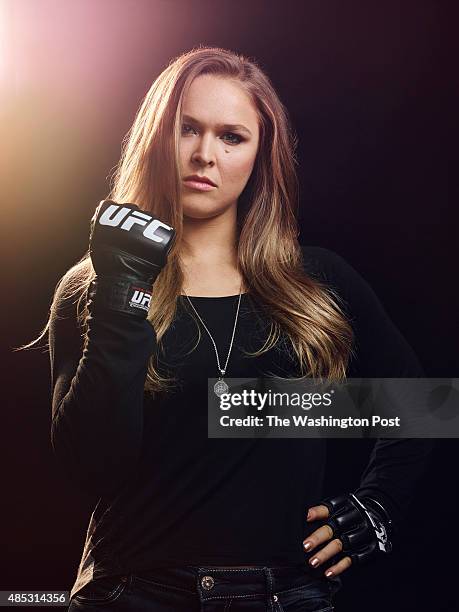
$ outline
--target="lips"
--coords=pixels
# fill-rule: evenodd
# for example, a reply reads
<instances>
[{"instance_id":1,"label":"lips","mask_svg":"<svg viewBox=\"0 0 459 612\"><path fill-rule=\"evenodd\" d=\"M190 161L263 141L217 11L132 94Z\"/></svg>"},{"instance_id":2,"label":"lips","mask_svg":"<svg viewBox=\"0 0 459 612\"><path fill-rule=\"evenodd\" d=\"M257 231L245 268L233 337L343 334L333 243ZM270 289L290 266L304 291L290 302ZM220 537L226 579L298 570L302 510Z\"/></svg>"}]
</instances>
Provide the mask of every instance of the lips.
<instances>
[{"instance_id":1,"label":"lips","mask_svg":"<svg viewBox=\"0 0 459 612\"><path fill-rule=\"evenodd\" d=\"M203 183L216 187L216 185L212 180L205 176L195 175L188 175L190 176L186 176L183 180L186 182Z\"/></svg>"},{"instance_id":2,"label":"lips","mask_svg":"<svg viewBox=\"0 0 459 612\"><path fill-rule=\"evenodd\" d=\"M203 193L206 192L211 192L218 187L209 178L205 176L195 175L189 175L183 179L183 183L186 188L194 191Z\"/></svg>"}]
</instances>

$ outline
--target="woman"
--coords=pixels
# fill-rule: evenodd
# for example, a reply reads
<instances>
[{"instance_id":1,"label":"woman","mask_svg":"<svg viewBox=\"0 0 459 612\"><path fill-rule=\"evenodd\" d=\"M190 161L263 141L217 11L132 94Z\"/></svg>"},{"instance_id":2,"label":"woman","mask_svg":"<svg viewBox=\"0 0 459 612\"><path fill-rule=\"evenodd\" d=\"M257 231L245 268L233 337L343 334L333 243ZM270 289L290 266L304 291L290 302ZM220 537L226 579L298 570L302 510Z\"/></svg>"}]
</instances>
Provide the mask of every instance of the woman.
<instances>
[{"instance_id":1,"label":"woman","mask_svg":"<svg viewBox=\"0 0 459 612\"><path fill-rule=\"evenodd\" d=\"M142 104L127 138L109 198L98 207L92 219L89 252L57 285L48 324L53 390L52 445L66 473L85 490L98 496L71 596L70 610L331 610L333 595L341 586L340 575L351 566L389 552L392 527L402 518L431 447L428 440L379 440L357 490L322 500L326 442L322 439L209 439L207 435L207 378L267 376L318 376L339 380L349 376L416 376L421 374L417 360L366 283L344 260L326 249L298 246L295 140L285 110L265 73L253 61L220 48L198 48L175 59L155 81Z\"/></svg>"}]
</instances>

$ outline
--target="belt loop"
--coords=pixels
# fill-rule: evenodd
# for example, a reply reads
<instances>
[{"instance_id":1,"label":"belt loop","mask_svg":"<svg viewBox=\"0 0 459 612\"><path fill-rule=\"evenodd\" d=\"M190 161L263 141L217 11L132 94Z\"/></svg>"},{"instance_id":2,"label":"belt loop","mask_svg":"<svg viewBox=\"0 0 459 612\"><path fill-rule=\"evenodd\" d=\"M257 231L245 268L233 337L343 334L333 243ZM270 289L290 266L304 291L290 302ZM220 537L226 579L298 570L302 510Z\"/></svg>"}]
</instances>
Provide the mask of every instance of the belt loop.
<instances>
[{"instance_id":1,"label":"belt loop","mask_svg":"<svg viewBox=\"0 0 459 612\"><path fill-rule=\"evenodd\" d=\"M268 589L268 599L270 600L273 593L273 575L271 569L272 568L266 567L264 569L265 572Z\"/></svg>"}]
</instances>

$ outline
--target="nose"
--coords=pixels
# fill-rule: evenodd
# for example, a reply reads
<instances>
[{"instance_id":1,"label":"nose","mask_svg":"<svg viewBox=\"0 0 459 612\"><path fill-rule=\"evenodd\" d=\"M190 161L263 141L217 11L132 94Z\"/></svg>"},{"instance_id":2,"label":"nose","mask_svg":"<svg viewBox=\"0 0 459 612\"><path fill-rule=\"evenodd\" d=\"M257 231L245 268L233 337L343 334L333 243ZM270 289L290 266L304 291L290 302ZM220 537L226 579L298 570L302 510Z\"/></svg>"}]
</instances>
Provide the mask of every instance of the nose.
<instances>
[{"instance_id":1,"label":"nose","mask_svg":"<svg viewBox=\"0 0 459 612\"><path fill-rule=\"evenodd\" d=\"M203 166L210 166L212 167L215 163L215 155L211 139L213 137L209 134L204 136L197 140L195 149L192 154L192 161L196 164Z\"/></svg>"}]
</instances>

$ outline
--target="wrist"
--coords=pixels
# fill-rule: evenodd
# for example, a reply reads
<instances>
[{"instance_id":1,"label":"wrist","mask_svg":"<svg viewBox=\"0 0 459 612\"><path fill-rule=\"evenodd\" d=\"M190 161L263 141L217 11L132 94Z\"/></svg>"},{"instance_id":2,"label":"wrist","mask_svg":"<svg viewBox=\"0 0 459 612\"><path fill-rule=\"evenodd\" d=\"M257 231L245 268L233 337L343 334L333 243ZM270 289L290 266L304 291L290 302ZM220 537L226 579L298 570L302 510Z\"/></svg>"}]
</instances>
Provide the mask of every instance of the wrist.
<instances>
[{"instance_id":1,"label":"wrist","mask_svg":"<svg viewBox=\"0 0 459 612\"><path fill-rule=\"evenodd\" d=\"M379 549L384 552L389 553L392 549L392 544L391 539L393 532L392 524L393 523L387 511L377 499L364 496L357 498L354 493L350 496L367 516L367 521L371 526L376 537Z\"/></svg>"},{"instance_id":2,"label":"wrist","mask_svg":"<svg viewBox=\"0 0 459 612\"><path fill-rule=\"evenodd\" d=\"M87 295L88 297L88 308L92 314L100 312L114 311L121 312L141 318L146 318L149 310L152 292L152 284L139 279L125 276L118 276L98 275L90 284Z\"/></svg>"},{"instance_id":3,"label":"wrist","mask_svg":"<svg viewBox=\"0 0 459 612\"><path fill-rule=\"evenodd\" d=\"M384 521L388 526L392 527L393 522L387 510L380 501L374 498L375 497L371 497L364 495L360 499L365 506L373 511L373 512L377 513L380 520Z\"/></svg>"}]
</instances>

